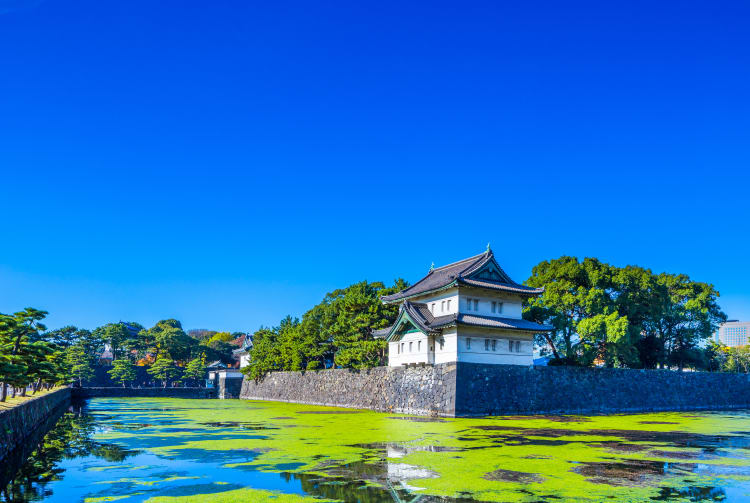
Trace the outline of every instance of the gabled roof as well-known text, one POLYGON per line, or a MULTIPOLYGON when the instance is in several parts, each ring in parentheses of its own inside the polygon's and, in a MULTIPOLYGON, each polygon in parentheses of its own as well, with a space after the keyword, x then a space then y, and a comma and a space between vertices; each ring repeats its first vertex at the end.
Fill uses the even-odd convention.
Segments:
POLYGON ((398 293, 382 297, 381 300, 385 303, 395 303, 419 295, 434 292, 459 285, 463 285, 508 292, 521 295, 532 296, 540 295, 545 290, 541 288, 534 288, 516 283, 504 272, 495 259, 493 252, 488 248, 486 252, 442 267, 431 269, 427 276, 408 288, 398 293))
POLYGON ((434 317, 429 310, 427 304, 421 303, 416 303, 406 300, 401 306, 396 321, 391 327, 373 331, 373 337, 380 337, 390 341, 402 325, 409 323, 422 332, 428 335, 439 335, 443 328, 455 325, 471 326, 489 328, 493 328, 531 332, 550 332, 554 327, 522 319, 494 317, 460 313, 434 317))

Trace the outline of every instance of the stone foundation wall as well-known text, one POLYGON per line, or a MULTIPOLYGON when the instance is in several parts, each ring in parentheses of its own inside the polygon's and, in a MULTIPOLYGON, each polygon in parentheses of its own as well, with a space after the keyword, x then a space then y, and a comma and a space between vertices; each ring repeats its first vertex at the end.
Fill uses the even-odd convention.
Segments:
POLYGON ((381 367, 358 372, 342 369, 300 372, 275 372, 256 382, 247 378, 243 382, 240 398, 371 409, 378 411, 443 416, 473 416, 519 414, 592 414, 681 410, 721 410, 750 407, 750 375, 743 374, 616 369, 555 367, 534 367, 464 363, 451 363, 424 367, 397 368, 381 367))
POLYGON ((455 408, 455 388, 456 364, 443 364, 432 366, 409 368, 380 367, 359 371, 344 369, 332 369, 302 372, 274 372, 257 382, 246 377, 243 381, 240 398, 289 402, 366 409, 387 412, 442 416, 452 416, 455 408))
POLYGON ((721 410, 750 407, 750 375, 746 374, 593 368, 499 366, 461 363, 458 370, 456 408, 457 415, 469 416, 513 414, 600 414, 607 413, 694 410, 721 410))
POLYGON ((187 398, 191 399, 200 398, 216 398, 216 389, 207 388, 174 387, 160 388, 134 388, 112 387, 84 387, 82 388, 73 388, 73 397, 82 399, 98 397, 136 397, 159 398, 187 398))
POLYGON ((63 388, 47 394, 30 399, 14 407, 0 412, 0 461, 12 451, 18 447, 52 416, 58 415, 71 402, 71 388, 63 388))
POLYGON ((237 377, 221 377, 217 379, 218 398, 223 399, 236 399, 240 398, 241 391, 243 380, 243 376, 237 377))

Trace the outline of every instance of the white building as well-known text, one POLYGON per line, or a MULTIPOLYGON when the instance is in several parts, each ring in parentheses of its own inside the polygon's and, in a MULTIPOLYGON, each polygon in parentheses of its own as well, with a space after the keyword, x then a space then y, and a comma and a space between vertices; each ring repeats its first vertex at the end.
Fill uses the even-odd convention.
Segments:
POLYGON ((500 364, 533 365, 533 334, 552 330, 552 327, 522 319, 522 303, 525 297, 542 295, 543 289, 524 286, 513 281, 498 264, 489 246, 485 253, 438 268, 432 268, 427 276, 405 290, 382 298, 383 303, 400 303, 400 310, 394 326, 373 332, 375 337, 384 337, 389 343, 389 367, 413 363, 427 363, 466 362, 500 364))
POLYGON ((729 320, 721 325, 715 334, 715 340, 727 346, 732 347, 744 346, 750 344, 750 321, 729 320))
POLYGON ((250 350, 252 349, 253 345, 252 339, 253 335, 251 334, 245 334, 238 341, 239 345, 239 349, 233 350, 233 358, 239 362, 239 368, 244 368, 249 365, 250 361, 250 350))

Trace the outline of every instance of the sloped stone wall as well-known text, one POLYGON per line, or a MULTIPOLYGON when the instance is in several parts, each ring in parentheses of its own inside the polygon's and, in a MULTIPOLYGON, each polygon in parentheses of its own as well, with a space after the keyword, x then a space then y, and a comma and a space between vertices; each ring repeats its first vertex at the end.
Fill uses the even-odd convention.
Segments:
POLYGON ((442 364, 433 366, 404 368, 382 367, 359 371, 344 369, 332 369, 302 372, 275 372, 258 381, 247 378, 243 380, 240 398, 290 402, 308 404, 368 409, 386 412, 441 416, 452 416, 455 408, 455 386, 456 364, 442 364))
POLYGON ((68 388, 63 388, 47 394, 30 399, 14 407, 0 412, 0 461, 14 449, 20 446, 40 426, 52 416, 56 415, 70 403, 72 391, 68 388))
POLYGON ((723 410, 750 407, 750 374, 740 374, 700 372, 681 372, 666 370, 649 370, 555 367, 530 367, 461 363, 458 367, 456 409, 457 416, 473 416, 514 414, 601 414, 609 413, 694 410, 723 410))
POLYGON ((74 397, 82 399, 98 397, 119 397, 123 398, 128 397, 165 398, 185 398, 189 399, 208 398, 216 398, 216 388, 180 387, 157 387, 141 388, 119 387, 83 387, 72 389, 74 397))
POLYGON ((257 382, 244 378, 240 398, 371 409, 377 411, 453 417, 518 414, 604 414, 609 413, 750 408, 750 375, 742 374, 648 370, 492 365, 461 362, 422 367, 397 368, 381 367, 359 372, 341 369, 306 372, 275 372, 257 382))

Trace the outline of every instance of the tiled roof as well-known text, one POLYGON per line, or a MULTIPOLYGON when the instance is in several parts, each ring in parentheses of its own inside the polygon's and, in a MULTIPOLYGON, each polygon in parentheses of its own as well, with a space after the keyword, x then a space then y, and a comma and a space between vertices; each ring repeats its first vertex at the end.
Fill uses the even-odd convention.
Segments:
POLYGON ((388 303, 400 301, 414 296, 439 290, 459 283, 476 287, 511 292, 523 295, 540 295, 544 289, 533 288, 522 285, 512 281, 496 262, 492 252, 489 248, 487 252, 444 266, 431 270, 426 276, 413 285, 398 293, 381 297, 383 302, 388 303), (478 271, 491 261, 508 281, 493 281, 484 279, 470 278, 472 274, 478 271))
POLYGON ((457 323, 463 325, 518 330, 542 332, 554 330, 553 326, 540 324, 535 322, 521 319, 507 318, 499 318, 487 316, 482 316, 471 314, 462 314, 458 314, 457 323))
POLYGON ((427 334, 438 334, 442 328, 454 325, 458 325, 538 332, 545 332, 553 330, 552 326, 521 319, 484 316, 462 313, 434 317, 429 310, 427 304, 410 302, 406 299, 401 306, 398 319, 395 324, 388 328, 373 331, 372 336, 389 338, 400 323, 400 319, 405 315, 416 324, 418 329, 427 334))
POLYGON ((486 280, 470 278, 461 278, 459 281, 460 283, 481 288, 488 288, 529 295, 537 295, 544 292, 544 288, 534 288, 518 284, 506 284, 493 282, 486 280))
POLYGON ((374 330, 372 332, 372 336, 375 338, 382 338, 387 336, 390 332, 392 328, 393 327, 386 327, 386 328, 374 330))

